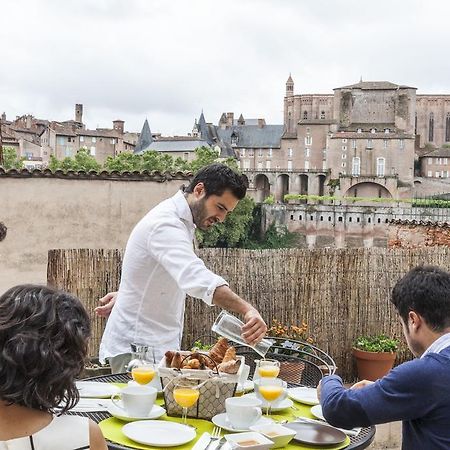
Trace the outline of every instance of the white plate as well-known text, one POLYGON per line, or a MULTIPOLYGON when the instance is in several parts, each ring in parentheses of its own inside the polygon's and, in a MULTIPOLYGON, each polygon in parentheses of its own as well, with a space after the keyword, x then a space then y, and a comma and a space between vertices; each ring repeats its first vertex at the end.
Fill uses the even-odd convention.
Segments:
MULTIPOLYGON (((212 422, 217 426, 228 431, 240 432, 249 431, 251 430, 248 428, 239 429, 233 427, 229 421, 226 413, 216 414, 212 419, 212 422)), ((269 418, 263 417, 252 425, 262 425, 266 424, 273 423, 273 420, 269 418)))
MULTIPOLYGON (((290 398, 285 398, 285 399, 276 404, 271 406, 271 411, 275 411, 274 412, 283 410, 289 408, 293 406, 293 402, 290 398)), ((261 400, 263 405, 261 407, 264 411, 266 407, 267 408, 268 404, 265 400, 261 400)), ((256 398, 256 394, 252 393, 244 395, 244 397, 256 398)))
POLYGON ((310 411, 315 417, 321 420, 326 421, 326 419, 324 418, 322 410, 321 405, 316 405, 312 407, 310 411))
MULTIPOLYGON (((166 413, 166 410, 160 406, 155 404, 150 412, 147 416, 137 417, 139 416, 131 416, 124 410, 113 404, 108 407, 108 412, 113 416, 121 420, 131 422, 131 421, 142 420, 156 419, 162 416, 166 413)), ((121 405, 121 401, 117 402, 121 405)))
POLYGON ((109 383, 97 382, 81 381, 77 381, 76 386, 79 392, 81 398, 110 398, 110 396, 117 393, 121 390, 118 387, 109 383))
POLYGON ((254 385, 253 381, 249 380, 246 380, 243 386, 240 384, 237 385, 236 389, 236 393, 248 392, 253 390, 254 389, 254 385))
POLYGON ((130 422, 122 427, 122 431, 125 436, 134 441, 142 444, 159 447, 169 447, 182 445, 191 441, 196 437, 196 431, 194 428, 174 422, 162 421, 144 421, 130 422))
POLYGON ((301 387, 297 387, 295 388, 289 388, 287 391, 290 398, 298 402, 303 403, 309 405, 317 405, 320 403, 317 396, 317 388, 301 387))

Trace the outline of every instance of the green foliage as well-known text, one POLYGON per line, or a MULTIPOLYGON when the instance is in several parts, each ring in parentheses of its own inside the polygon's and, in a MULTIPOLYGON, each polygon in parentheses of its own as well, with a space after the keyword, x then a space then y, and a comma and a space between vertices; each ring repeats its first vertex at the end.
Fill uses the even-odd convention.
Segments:
POLYGON ((190 170, 195 174, 199 170, 205 166, 210 164, 216 162, 219 157, 219 153, 217 150, 207 147, 203 146, 195 149, 195 159, 191 162, 190 166, 190 170))
POLYGON ((224 248, 231 247, 237 247, 242 245, 249 233, 250 226, 253 219, 253 212, 255 205, 254 201, 250 197, 246 197, 240 200, 233 212, 229 213, 223 223, 218 223, 206 231, 198 230, 196 233, 199 244, 203 247, 220 247, 224 248))
POLYGON ((17 154, 15 149, 12 147, 3 147, 3 163, 2 167, 6 170, 13 169, 21 169, 25 166, 23 166, 23 162, 24 158, 20 158, 17 154))
POLYGON ((270 205, 274 204, 275 200, 274 201, 274 197, 273 195, 269 195, 263 202, 265 204, 270 204, 270 205))
POLYGON ((140 171, 142 164, 142 159, 141 155, 137 155, 132 153, 124 152, 114 157, 108 156, 104 164, 104 168, 108 171, 112 172, 113 171, 123 172, 128 171, 140 171))
POLYGON ((393 352, 397 351, 399 343, 397 339, 390 338, 383 334, 372 336, 362 336, 356 339, 354 343, 355 348, 363 351, 372 352, 393 352))
POLYGON ((196 340, 193 344, 192 349, 190 350, 194 351, 198 350, 203 351, 207 351, 209 350, 214 346, 210 344, 205 344, 200 340, 196 340))
POLYGON ((69 170, 78 171, 100 171, 101 166, 94 157, 90 155, 88 149, 81 147, 74 157, 67 157, 62 160, 59 160, 52 155, 50 157, 50 161, 49 166, 50 170, 55 171, 59 169, 65 172, 69 170))

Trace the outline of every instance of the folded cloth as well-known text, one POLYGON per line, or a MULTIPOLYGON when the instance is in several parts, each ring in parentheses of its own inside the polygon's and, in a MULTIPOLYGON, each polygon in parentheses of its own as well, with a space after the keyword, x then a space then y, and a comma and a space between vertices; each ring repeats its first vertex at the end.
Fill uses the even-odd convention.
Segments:
MULTIPOLYGON (((346 429, 335 427, 333 427, 343 432, 347 435, 350 436, 357 436, 360 432, 362 428, 361 427, 357 427, 350 429, 346 429)), ((333 426, 332 425, 325 421, 307 418, 302 417, 298 417, 295 421, 300 421, 313 423, 324 424, 329 426, 333 426)))
POLYGON ((111 400, 107 399, 84 398, 80 398, 79 402, 69 411, 76 412, 97 412, 108 411, 108 409, 112 404, 111 400))
POLYGON ((211 437, 210 433, 206 432, 204 432, 200 438, 198 440, 192 449, 193 450, 205 450, 208 446, 210 442, 211 438, 211 437))

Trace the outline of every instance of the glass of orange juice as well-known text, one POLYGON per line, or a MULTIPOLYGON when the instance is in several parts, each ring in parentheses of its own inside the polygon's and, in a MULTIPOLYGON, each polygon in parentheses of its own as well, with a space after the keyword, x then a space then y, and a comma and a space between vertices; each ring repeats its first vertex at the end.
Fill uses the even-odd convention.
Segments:
POLYGON ((258 369, 258 373, 261 378, 275 378, 279 375, 280 369, 280 362, 276 360, 270 359, 263 359, 259 361, 258 369))
POLYGON ((183 424, 187 425, 187 409, 195 405, 198 400, 200 392, 196 384, 191 381, 185 380, 181 380, 174 383, 173 397, 177 404, 183 409, 182 420, 183 424))
POLYGON ((255 391, 258 397, 259 397, 265 401, 267 407, 266 411, 266 415, 270 415, 270 409, 274 401, 280 400, 286 397, 287 393, 287 383, 279 378, 262 378, 255 381, 255 391))
POLYGON ((132 377, 134 381, 141 385, 145 385, 150 383, 153 379, 156 373, 155 366, 149 363, 147 364, 138 365, 132 368, 131 373, 132 377))

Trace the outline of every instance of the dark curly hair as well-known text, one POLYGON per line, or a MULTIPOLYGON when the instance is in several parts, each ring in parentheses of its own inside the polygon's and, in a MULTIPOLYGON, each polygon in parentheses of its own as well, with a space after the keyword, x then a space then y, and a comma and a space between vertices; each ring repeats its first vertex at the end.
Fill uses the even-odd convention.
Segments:
POLYGON ((215 195, 220 196, 227 190, 231 191, 234 196, 239 200, 244 199, 248 185, 246 178, 233 170, 224 164, 218 163, 214 163, 200 169, 190 183, 185 189, 185 193, 192 193, 196 185, 200 182, 204 184, 206 196, 215 195))
POLYGON ((87 313, 79 299, 67 293, 44 286, 32 285, 20 285, 10 289, 0 297, 0 399, 10 404, 16 404, 53 413, 58 405, 63 408, 59 412, 64 413, 79 401, 79 393, 75 386, 75 379, 82 371, 87 351, 87 340, 90 334, 90 321, 87 313))
POLYGON ((401 279, 395 285, 392 292, 391 301, 394 305, 403 321, 407 323, 409 311, 414 311, 422 316, 433 331, 441 332, 450 326, 450 273, 438 267, 432 266, 417 266, 411 270, 401 279))

